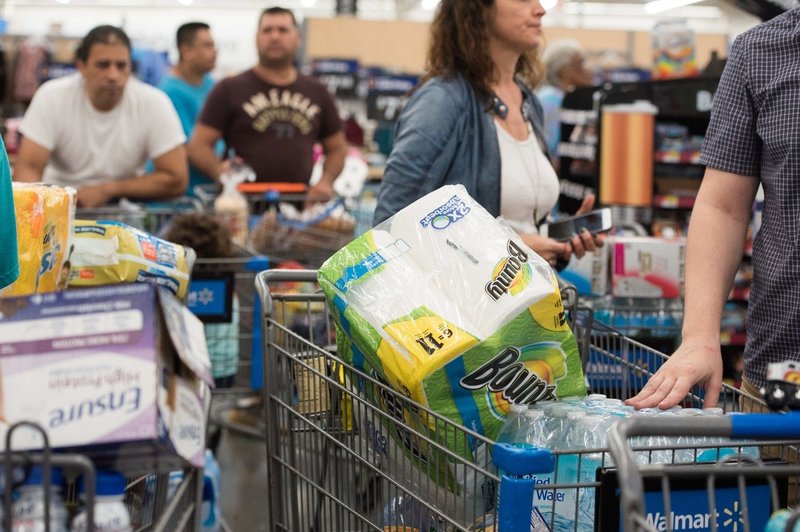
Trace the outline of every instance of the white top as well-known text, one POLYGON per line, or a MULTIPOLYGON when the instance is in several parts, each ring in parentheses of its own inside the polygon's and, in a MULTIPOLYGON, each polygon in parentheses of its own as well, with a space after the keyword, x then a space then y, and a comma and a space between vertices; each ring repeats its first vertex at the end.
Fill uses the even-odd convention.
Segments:
POLYGON ((79 73, 46 82, 37 91, 25 115, 20 129, 24 136, 52 152, 43 177, 43 182, 79 187, 144 174, 146 161, 163 155, 186 141, 180 121, 172 104, 166 94, 133 78, 128 79, 121 102, 112 111, 100 112, 93 107, 84 88, 83 78, 79 73))
POLYGON ((538 234, 536 223, 547 215, 556 204, 559 194, 559 183, 554 168, 544 153, 529 126, 529 136, 523 141, 517 140, 498 123, 496 124, 501 163, 501 187, 500 210, 502 216, 514 230, 521 234, 538 234))

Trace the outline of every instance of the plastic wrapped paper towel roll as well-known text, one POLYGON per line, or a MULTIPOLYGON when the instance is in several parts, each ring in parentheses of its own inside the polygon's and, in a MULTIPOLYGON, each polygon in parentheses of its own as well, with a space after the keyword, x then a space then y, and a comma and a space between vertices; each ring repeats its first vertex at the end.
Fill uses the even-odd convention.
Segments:
POLYGON ((414 263, 408 244, 385 231, 372 230, 366 234, 376 252, 360 261, 333 282, 343 300, 360 314, 398 352, 410 362, 451 350, 456 352, 477 342, 473 332, 475 326, 469 319, 469 314, 446 297, 430 279, 430 274, 422 270, 414 263))
POLYGON ((467 321, 475 324, 474 333, 481 339, 490 336, 504 324, 544 297, 552 294, 557 282, 550 266, 525 245, 515 232, 503 222, 499 224, 488 212, 470 197, 462 185, 448 185, 441 188, 395 214, 391 222, 390 234, 396 239, 401 239, 409 245, 408 254, 420 265, 419 269, 430 272, 432 281, 461 309, 467 321))

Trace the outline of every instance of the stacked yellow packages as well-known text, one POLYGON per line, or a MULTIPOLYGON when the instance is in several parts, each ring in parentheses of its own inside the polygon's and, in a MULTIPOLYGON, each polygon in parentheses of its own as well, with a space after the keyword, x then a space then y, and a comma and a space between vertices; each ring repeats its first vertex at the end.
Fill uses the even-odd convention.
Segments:
POLYGON ((69 271, 69 253, 71 249, 72 230, 74 221, 76 192, 73 188, 35 183, 20 183, 14 182, 13 189, 17 230, 20 271, 19 279, 0 291, 2 297, 20 296, 51 292, 65 287, 69 271))
POLYGON ((185 297, 188 289, 190 275, 195 259, 195 252, 190 248, 171 243, 120 222, 76 220, 74 234, 75 247, 72 257, 72 267, 69 280, 69 287, 95 286, 122 283, 144 282, 151 283, 168 288, 180 298, 185 297))

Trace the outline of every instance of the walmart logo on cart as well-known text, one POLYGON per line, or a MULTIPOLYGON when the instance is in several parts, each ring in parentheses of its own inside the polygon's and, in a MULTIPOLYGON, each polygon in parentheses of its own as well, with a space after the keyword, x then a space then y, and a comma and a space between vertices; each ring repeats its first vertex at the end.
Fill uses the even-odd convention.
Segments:
MULTIPOLYGON (((669 515, 669 520, 672 525, 672 530, 711 530, 711 514, 707 513, 687 514, 677 514, 672 511, 669 515)), ((739 532, 739 530, 744 530, 744 521, 739 506, 739 502, 736 501, 733 508, 725 508, 722 513, 718 512, 713 515, 717 522, 717 530, 735 532, 739 532)), ((647 524, 658 530, 667 530, 667 516, 658 512, 647 514, 647 524)))
MULTIPOLYGON (((668 517, 660 512, 647 513, 647 524, 656 530, 668 530, 668 521, 671 525, 671 529, 675 531, 690 530, 712 530, 711 522, 712 514, 708 513, 682 513, 671 512, 668 517)), ((732 506, 724 509, 720 512, 714 512, 713 517, 716 521, 718 530, 726 532, 738 532, 745 529, 739 501, 733 501, 732 506)))

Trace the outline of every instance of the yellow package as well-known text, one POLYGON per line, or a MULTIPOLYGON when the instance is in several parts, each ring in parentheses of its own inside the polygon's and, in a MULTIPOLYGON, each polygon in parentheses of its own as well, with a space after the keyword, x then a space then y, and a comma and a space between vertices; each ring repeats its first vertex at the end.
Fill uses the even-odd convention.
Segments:
POLYGON ((120 222, 76 220, 74 232, 74 249, 71 260, 72 264, 69 280, 69 287, 79 287, 138 282, 147 282, 168 288, 180 298, 184 298, 187 292, 192 268, 195 260, 195 253, 192 249, 166 241, 120 222))
POLYGON ((69 270, 69 255, 75 211, 76 189, 38 183, 23 183, 13 182, 13 189, 17 230, 20 271, 19 279, 0 291, 2 297, 20 296, 51 292, 65 287, 69 270))

